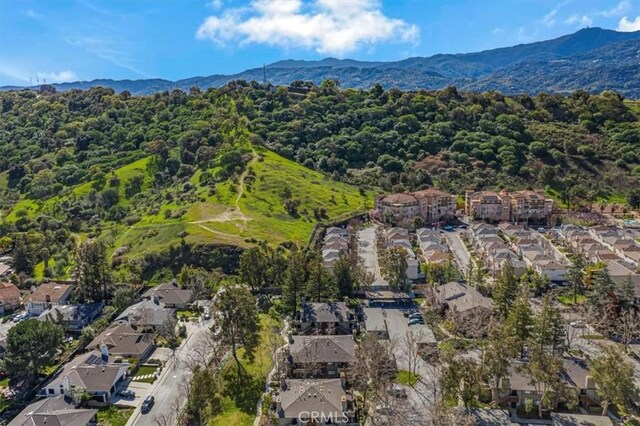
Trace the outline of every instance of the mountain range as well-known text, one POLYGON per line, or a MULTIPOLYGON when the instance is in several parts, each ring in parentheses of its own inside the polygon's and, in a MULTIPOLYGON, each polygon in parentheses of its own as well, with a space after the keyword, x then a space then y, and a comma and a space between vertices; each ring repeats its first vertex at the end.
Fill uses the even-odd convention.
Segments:
MULTIPOLYGON (((53 84, 58 90, 85 89, 95 86, 110 87, 117 91, 127 90, 133 94, 148 94, 160 91, 178 89, 187 90, 195 85, 203 89, 220 86, 237 79, 262 81, 265 73, 267 81, 277 85, 289 84, 295 80, 311 81, 318 84, 327 79, 337 79, 342 87, 368 88, 379 82, 385 88, 396 87, 404 90, 437 89, 452 85, 462 90, 479 91, 496 90, 506 94, 553 92, 563 93, 581 89, 596 93, 606 90, 614 90, 630 98, 640 98, 640 32, 620 32, 598 28, 587 28, 574 33, 550 40, 465 54, 440 54, 429 57, 414 57, 392 62, 374 62, 329 58, 317 61, 285 60, 230 75, 216 75, 195 77, 174 81, 161 79, 121 80, 103 79, 53 84)), ((0 90, 21 89, 6 86, 0 90)))

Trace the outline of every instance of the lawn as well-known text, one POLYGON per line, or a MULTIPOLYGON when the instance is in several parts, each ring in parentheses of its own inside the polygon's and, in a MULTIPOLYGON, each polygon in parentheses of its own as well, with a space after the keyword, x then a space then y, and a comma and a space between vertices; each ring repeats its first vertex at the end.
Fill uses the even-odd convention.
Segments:
POLYGON ((252 425, 256 414, 256 405, 265 388, 266 382, 266 377, 273 367, 273 354, 274 342, 278 347, 283 343, 281 337, 274 335, 274 328, 279 328, 280 324, 272 318, 265 314, 260 314, 260 321, 261 327, 259 348, 257 348, 254 361, 250 362, 245 356, 243 348, 237 352, 243 368, 239 374, 235 362, 232 358, 223 369, 222 374, 223 403, 222 412, 208 423, 212 426, 234 425, 235 426, 252 425))
POLYGON ((138 382, 142 382, 151 384, 156 380, 156 376, 149 378, 138 378, 138 377, 150 375, 155 373, 158 371, 158 367, 142 365, 137 370, 132 380, 138 382))
POLYGON ((405 370, 398 370, 396 377, 396 382, 405 385, 412 387, 416 385, 421 378, 420 375, 414 374, 412 372, 405 370))
POLYGON ((105 408, 100 408, 97 414, 98 426, 125 426, 128 420, 131 416, 134 410, 133 408, 118 408, 114 406, 112 406, 105 408))
MULTIPOLYGON (((574 299, 572 294, 561 294, 557 296, 558 303, 559 302, 568 306, 574 305, 574 299)), ((575 304, 579 305, 582 304, 587 301, 587 297, 584 295, 577 295, 576 299, 577 303, 575 304)))

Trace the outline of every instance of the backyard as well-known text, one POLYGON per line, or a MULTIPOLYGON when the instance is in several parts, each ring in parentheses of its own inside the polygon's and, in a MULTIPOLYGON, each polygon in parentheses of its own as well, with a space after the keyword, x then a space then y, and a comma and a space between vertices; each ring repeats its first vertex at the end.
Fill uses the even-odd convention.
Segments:
POLYGON ((114 406, 99 409, 97 414, 98 426, 125 426, 128 420, 131 416, 134 410, 133 408, 118 408, 114 406))

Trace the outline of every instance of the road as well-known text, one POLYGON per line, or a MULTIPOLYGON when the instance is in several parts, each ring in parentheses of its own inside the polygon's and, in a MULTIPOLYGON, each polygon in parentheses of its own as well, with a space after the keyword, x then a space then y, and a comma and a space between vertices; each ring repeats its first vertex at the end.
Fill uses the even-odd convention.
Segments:
POLYGON ((467 275, 468 266, 471 258, 470 254, 461 238, 462 233, 463 231, 458 230, 453 232, 442 232, 450 248, 454 255, 455 260, 461 273, 465 276, 467 275))
POLYGON ((146 426, 171 425, 175 423, 177 411, 176 406, 183 407, 187 396, 180 389, 181 384, 191 379, 191 372, 186 366, 191 359, 190 355, 192 351, 204 342, 210 326, 210 321, 195 324, 187 323, 188 331, 187 337, 177 349, 174 354, 165 365, 160 377, 155 383, 150 393, 155 399, 155 404, 148 414, 141 414, 139 405, 135 410, 127 423, 127 426, 146 426))
POLYGON ((376 230, 379 225, 369 226, 358 231, 358 253, 363 262, 364 268, 375 277, 375 285, 382 286, 388 286, 388 282, 382 278, 382 276, 378 260, 376 245, 376 230))

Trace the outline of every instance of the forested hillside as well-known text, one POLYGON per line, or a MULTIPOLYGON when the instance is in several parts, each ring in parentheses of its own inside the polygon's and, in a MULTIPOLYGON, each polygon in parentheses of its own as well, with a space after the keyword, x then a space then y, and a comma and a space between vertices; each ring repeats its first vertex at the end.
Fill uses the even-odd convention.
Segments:
MULTIPOLYGON (((432 92, 403 92, 396 89, 342 90, 329 80, 305 96, 288 93, 288 89, 238 81, 219 89, 165 92, 139 97, 103 88, 55 93, 52 89, 0 93, 0 200, 2 211, 0 243, 28 254, 19 269, 41 275, 65 276, 74 242, 93 236, 105 242, 116 259, 146 259, 161 252, 165 263, 190 255, 202 244, 216 243, 225 247, 245 246, 256 240, 305 242, 315 222, 342 216, 371 206, 373 190, 401 191, 434 184, 457 194, 472 188, 544 188, 563 203, 574 205, 600 199, 624 201, 631 191, 640 187, 640 129, 634 103, 627 103, 614 91, 595 96, 581 91, 568 96, 552 95, 507 97, 495 92, 480 94, 459 92, 453 88, 432 92)), ((222 256, 218 266, 234 267, 222 256)))

